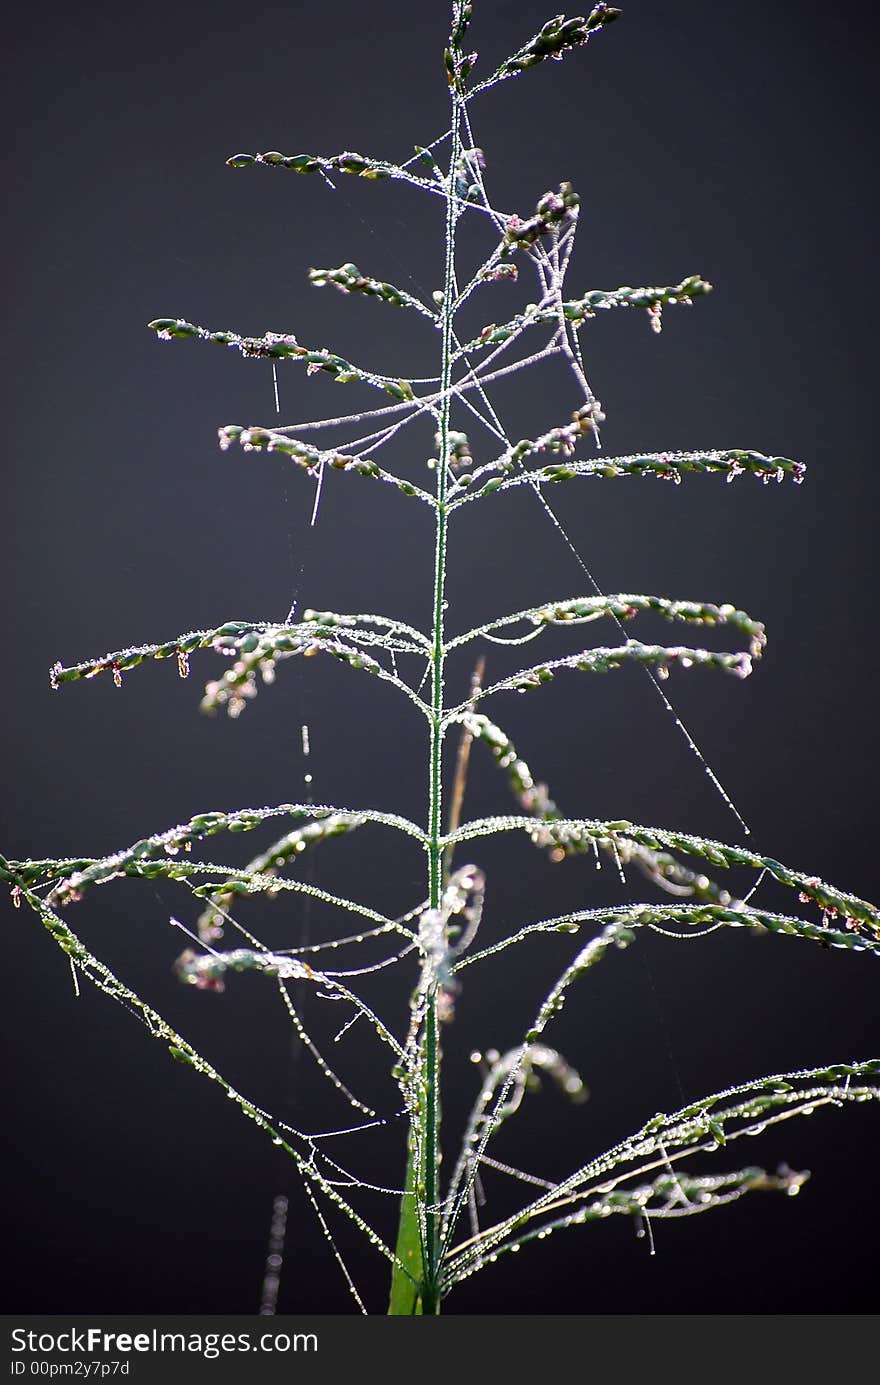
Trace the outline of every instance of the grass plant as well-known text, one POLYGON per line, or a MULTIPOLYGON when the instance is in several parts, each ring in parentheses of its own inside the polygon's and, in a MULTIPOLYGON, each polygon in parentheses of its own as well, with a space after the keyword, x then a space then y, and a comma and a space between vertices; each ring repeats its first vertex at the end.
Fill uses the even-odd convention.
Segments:
POLYGON ((606 455, 601 436, 605 413, 588 380, 582 341, 608 313, 624 312, 635 330, 661 332, 664 319, 702 301, 713 286, 696 272, 665 286, 569 287, 581 199, 568 181, 541 193, 525 210, 498 209, 488 200, 488 159, 474 137, 472 114, 501 82, 529 83, 530 69, 548 61, 593 61, 618 9, 598 3, 586 17, 555 17, 484 77, 469 42, 470 0, 455 0, 443 65, 451 104, 448 130, 400 163, 362 153, 242 152, 227 160, 237 179, 299 176, 398 184, 432 204, 444 227, 440 287, 425 296, 368 274, 352 262, 309 270, 312 286, 375 300, 375 314, 414 314, 436 345, 436 372, 428 379, 386 374, 291 332, 251 336, 175 317, 149 323, 160 340, 219 345, 282 370, 329 377, 344 387, 338 412, 296 424, 225 423, 218 432, 223 451, 270 454, 294 469, 314 524, 326 481, 379 485, 431 527, 432 598, 423 629, 393 615, 359 611, 355 580, 350 611, 292 608, 283 622, 231 620, 50 670, 53 687, 102 676, 119 686, 142 663, 167 660, 183 679, 206 652, 224 665, 206 684, 201 709, 236 719, 290 659, 331 658, 349 673, 378 680, 423 731, 424 814, 417 821, 381 805, 300 801, 202 813, 106 855, 0 861, 14 904, 30 908, 78 973, 140 1020, 171 1057, 209 1080, 293 1162, 359 1310, 382 1306, 353 1280, 327 1218, 350 1222, 383 1261, 389 1313, 434 1315, 457 1286, 528 1243, 616 1214, 638 1225, 710 1212, 760 1190, 797 1194, 805 1176, 788 1168, 768 1170, 739 1158, 740 1141, 799 1115, 878 1098, 880 1060, 869 1058, 755 1076, 647 1118, 629 1136, 574 1162, 565 1177, 547 1181, 498 1157, 499 1136, 543 1077, 576 1102, 586 1095, 572 1056, 554 1047, 554 1021, 589 988, 593 970, 652 932, 692 938, 733 928, 836 949, 880 953, 880 913, 873 904, 754 848, 737 808, 674 709, 667 680, 671 670, 750 676, 767 643, 762 622, 733 604, 600 589, 557 509, 569 486, 619 481, 648 486, 722 478, 739 486, 803 481, 800 461, 738 446, 606 455), (401 1159, 381 1186, 399 1208, 395 1234, 362 1204, 377 1187, 334 1153, 331 1132, 296 1127, 251 1099, 74 932, 75 905, 95 889, 124 877, 176 883, 198 906, 182 927, 191 935, 175 966, 181 981, 198 990, 221 991, 235 973, 257 972, 309 1056, 363 1131, 398 1120, 401 1159), (585 679, 637 665, 735 822, 734 843, 619 818, 575 816, 558 806, 505 727, 504 703, 515 693, 535 697, 555 678, 585 679), (529 495, 537 525, 550 521, 577 558, 582 586, 463 629, 448 601, 450 534, 476 504, 491 535, 496 498, 514 490, 529 495), (539 949, 549 939, 569 939, 569 956, 524 1019, 518 1044, 476 1054, 479 1082, 453 1158, 444 1120, 443 1056, 461 988, 508 964, 511 949, 539 949), (620 878, 634 896, 627 904, 594 902, 514 927, 489 925, 493 883, 480 858, 494 837, 535 848, 556 862, 585 854, 620 878), (393 915, 315 883, 304 865, 324 842, 364 832, 421 856, 424 888, 404 914, 393 915), (511 437, 494 399, 497 382, 526 378, 550 360, 568 373, 572 407, 531 438, 511 437), (329 1002, 388 1078, 384 1108, 359 1095, 358 1074, 342 1073, 313 1034, 314 1014, 329 1002), (340 926, 319 939, 270 947, 246 920, 254 897, 276 898, 276 908, 321 906, 340 926), (468 817, 468 774, 480 753, 500 770, 498 813, 468 817), (406 1022, 373 1000, 374 976, 390 971, 400 983, 406 1022), (517 1187, 516 1204, 496 1217, 482 1187, 490 1169, 517 1187), (222 847, 231 833, 269 836, 242 867, 222 847), (676 634, 660 642, 631 636, 642 621, 667 622, 676 634), (760 892, 773 883, 791 891, 791 909, 763 906, 760 892), (483 325, 468 329, 477 303, 483 325))

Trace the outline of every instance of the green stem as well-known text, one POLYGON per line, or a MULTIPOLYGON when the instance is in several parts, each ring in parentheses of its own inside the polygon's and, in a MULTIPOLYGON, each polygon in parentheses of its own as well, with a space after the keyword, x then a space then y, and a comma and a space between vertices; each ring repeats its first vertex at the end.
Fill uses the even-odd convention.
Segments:
MULTIPOLYGON (((446 248, 443 304, 441 311, 442 344, 441 395, 439 415, 440 448, 437 461, 433 615, 431 651, 431 701, 428 819, 428 892, 431 909, 440 908, 443 868, 442 825, 442 787, 444 724, 445 590, 448 514, 447 495, 450 454, 450 424, 455 288, 455 243, 457 216, 455 177, 461 150, 460 125, 460 96, 453 85, 449 190, 446 206, 446 248)), ((414 1116, 407 1184, 398 1239, 398 1255, 403 1263, 412 1262, 413 1199, 421 1203, 425 1214, 420 1218, 421 1286, 416 1304, 408 1311, 439 1314, 439 1146, 440 1122, 439 1077, 441 1056, 436 982, 431 980, 427 996, 417 1089, 422 1096, 414 1116)), ((394 1272, 390 1312, 407 1311, 394 1305, 413 1300, 412 1290, 394 1292, 401 1271, 394 1272)))
MULTIPOLYGON (((442 793, 446 550, 448 518, 446 503, 450 449, 449 438, 450 424, 455 278, 454 264, 457 211, 455 176, 460 153, 460 109, 458 95, 453 87, 450 162, 446 226, 446 256, 442 318, 442 348, 440 438, 436 485, 435 566, 433 629, 429 815, 429 896, 432 910, 440 907, 442 884, 442 793)), ((422 1305, 424 1313, 439 1313, 439 1244, 437 1208, 439 1201, 439 1142, 440 1120, 439 1086, 440 1052, 437 1007, 437 986, 432 981, 425 1020, 424 1107, 422 1138, 425 1217, 424 1275, 422 1305)))

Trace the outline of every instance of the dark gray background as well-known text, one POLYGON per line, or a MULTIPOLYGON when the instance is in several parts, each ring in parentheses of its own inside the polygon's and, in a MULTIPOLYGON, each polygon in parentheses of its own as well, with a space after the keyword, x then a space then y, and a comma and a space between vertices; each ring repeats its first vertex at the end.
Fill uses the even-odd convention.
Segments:
MULTIPOLYGON (((286 329, 390 373, 431 374, 431 333, 382 305, 308 288, 306 268, 354 259, 365 272, 428 292, 441 281, 442 203, 401 187, 224 167, 236 149, 360 150, 402 158, 444 129, 446 5, 169 4, 71 7, 37 1, 8 19, 4 80, 8 217, 3 581, 6 635, 1 850, 11 856, 108 851, 202 810, 297 799, 303 789, 299 725, 309 722, 316 798, 423 813, 422 728, 384 689, 327 660, 291 661, 236 725, 197 715, 199 685, 217 666, 204 654, 185 683, 168 663, 137 670, 118 693, 106 678, 51 694, 46 668, 231 618, 283 618, 295 589, 305 604, 429 619, 431 533, 420 507, 352 477, 330 477, 314 534, 307 527, 312 485, 281 458, 217 453, 217 424, 273 422, 271 368, 207 346, 158 343, 143 324, 161 314, 249 332, 286 329)), ((671 281, 700 271, 718 290, 691 310, 671 310, 658 340, 640 314, 607 314, 583 331, 591 381, 606 410, 605 450, 746 446, 807 461, 804 487, 694 477, 680 489, 649 480, 562 487, 552 498, 601 587, 734 602, 766 621, 771 643, 752 680, 678 674, 668 690, 766 852, 869 898, 875 894, 875 407, 873 8, 629 0, 623 20, 560 66, 550 63, 480 99, 473 113, 495 203, 528 214, 541 192, 569 177, 583 198, 573 289, 671 281)), ((284 1311, 346 1311, 346 1289, 291 1173, 213 1090, 176 1066, 123 1011, 89 989, 75 1000, 64 959, 28 912, 5 909, 7 1311, 255 1312, 273 1192, 290 1185, 291 1220, 281 1300, 284 1311)), ((759 1073, 877 1053, 875 959, 731 932, 686 948, 653 936, 608 962, 574 993, 554 1036, 591 1086, 591 1102, 570 1112, 551 1091, 535 1097, 507 1154, 547 1177, 560 1174, 660 1110, 759 1073)), ((759 1197, 701 1220, 656 1224, 656 1257, 624 1219, 567 1234, 489 1269, 449 1301, 454 1312, 856 1312, 875 1308, 877 1111, 863 1108, 784 1125, 735 1156, 815 1171, 800 1199, 759 1197)), ((534 698, 499 699, 495 713, 567 811, 673 825, 733 840, 737 830, 641 673, 632 669, 604 679, 565 676, 534 698)), ((235 979, 222 998, 181 988, 170 973, 180 942, 166 918, 194 914, 181 891, 122 881, 70 911, 72 926, 246 1090, 305 1128, 347 1123, 348 1113, 291 1045, 258 977, 235 979)), ((467 510, 451 547, 453 625, 583 590, 582 574, 531 498, 519 493, 467 510)), ((576 940, 470 971, 445 1043, 449 1138, 476 1091, 470 1049, 513 1044, 576 940)), ((622 894, 586 861, 554 866, 510 840, 479 854, 490 878, 485 932, 622 894)), ((411 907, 422 891, 419 856, 369 832, 323 848, 315 878, 390 911, 411 907)), ((577 402, 561 369, 546 367, 499 393, 513 437, 563 421, 577 402)), ((536 4, 477 0, 473 37, 484 73, 548 17, 536 4)), ((285 420, 373 401, 289 364, 278 369, 285 420)), ((353 1033, 333 1061, 388 1111, 395 1095, 365 1031, 353 1033)), ((403 1131, 396 1127, 345 1152, 374 1179, 397 1181, 403 1131)), ((385 1266, 343 1226, 339 1239, 374 1312, 384 1307, 385 1266)), ((503 782, 475 750, 469 813, 510 807, 503 782)), ((507 316, 524 295, 504 285, 487 289, 476 322, 507 316)), ((265 934, 289 946, 303 925, 298 910, 275 904, 265 934)), ((421 481, 431 441, 426 431, 394 463, 421 481)), ((412 971, 392 975, 387 1012, 400 1030, 412 971)))

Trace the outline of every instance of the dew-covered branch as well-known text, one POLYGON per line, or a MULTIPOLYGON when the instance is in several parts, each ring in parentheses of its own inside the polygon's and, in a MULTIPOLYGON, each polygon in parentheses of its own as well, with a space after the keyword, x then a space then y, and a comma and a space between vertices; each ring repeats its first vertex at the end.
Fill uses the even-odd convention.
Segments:
MULTIPOLYGON (((458 349, 456 358, 505 342, 518 335, 526 328, 543 325, 557 326, 560 313, 575 330, 602 311, 620 308, 638 308, 647 313, 653 329, 661 322, 660 312, 664 306, 690 306, 695 298, 707 295, 713 286, 697 274, 685 278, 678 285, 634 287, 624 286, 608 290, 589 290, 577 298, 562 300, 560 305, 545 306, 531 305, 520 313, 500 324, 490 323, 483 327, 478 335, 458 349)), ((486 279, 492 278, 492 262, 488 261, 483 273, 486 279)))
MULTIPOLYGON (((734 901, 726 905, 700 902, 692 904, 638 903, 573 911, 526 925, 495 943, 457 960, 454 969, 456 973, 475 963, 495 956, 531 936, 543 934, 577 933, 585 924, 621 927, 634 932, 643 927, 654 928, 677 924, 687 929, 726 927, 751 929, 758 933, 776 933, 818 942, 820 946, 860 952, 866 951, 880 957, 880 937, 862 936, 830 926, 734 901)), ((682 937, 695 936, 686 931, 676 935, 682 937)))
POLYGON ((239 897, 257 895, 276 896, 283 893, 295 893, 355 915, 377 925, 382 932, 398 932, 411 941, 412 934, 401 924, 366 905, 328 891, 310 882, 297 879, 280 878, 273 872, 253 872, 224 863, 198 862, 187 860, 141 859, 127 860, 119 869, 112 869, 113 858, 102 858, 86 864, 83 869, 67 876, 57 875, 45 901, 55 907, 80 901, 87 889, 123 877, 187 883, 196 898, 239 897), (198 880, 206 881, 201 884, 192 884, 198 880))
POLYGON ((511 626, 522 624, 531 625, 533 635, 536 630, 558 625, 577 625, 589 623, 607 616, 621 622, 627 621, 644 611, 657 612, 670 621, 678 621, 711 627, 731 626, 750 638, 749 654, 754 658, 758 658, 766 642, 766 632, 763 624, 729 604, 717 605, 711 603, 677 600, 645 594, 618 593, 568 598, 524 609, 473 628, 449 641, 446 646, 447 652, 480 637, 490 636, 511 626))
POLYGON ((355 264, 348 262, 336 268, 313 268, 309 270, 309 279, 314 286, 321 287, 331 284, 343 293, 360 294, 378 299, 392 306, 405 306, 413 309, 430 320, 435 327, 438 323, 437 313, 409 293, 387 282, 377 280, 363 275, 355 264))
POLYGON ((460 1152, 451 1180, 446 1199, 443 1234, 447 1234, 449 1209, 456 1205, 461 1185, 467 1171, 480 1135, 489 1119, 488 1109, 500 1087, 504 1089, 503 1101, 497 1103, 492 1117, 493 1131, 519 1111, 526 1093, 538 1085, 537 1074, 543 1072, 550 1076, 563 1095, 577 1103, 584 1102, 589 1094, 578 1072, 554 1049, 539 1042, 510 1050, 502 1055, 495 1051, 472 1054, 472 1060, 479 1063, 482 1071, 482 1083, 466 1124, 460 1152))
MULTIPOLYGON (((755 1165, 724 1173, 699 1175, 674 1171, 670 1162, 668 1169, 649 1182, 615 1187, 613 1191, 590 1190, 577 1197, 577 1210, 558 1217, 551 1216, 537 1227, 494 1244, 494 1248, 487 1254, 480 1233, 455 1249, 462 1257, 475 1248, 477 1256, 468 1255, 459 1272, 453 1271, 451 1283, 460 1282, 488 1264, 495 1263, 500 1255, 515 1251, 534 1240, 544 1240, 555 1231, 586 1224, 615 1214, 628 1216, 637 1222, 640 1238, 647 1230, 653 1248, 652 1222, 699 1215, 733 1203, 752 1192, 780 1192, 792 1196, 797 1194, 809 1177, 809 1173, 795 1171, 783 1166, 773 1173, 755 1165)), ((485 1158, 482 1165, 492 1167, 493 1161, 485 1158)))
POLYGON ((406 182, 432 192, 437 191, 436 185, 413 173, 410 169, 383 159, 368 157, 353 151, 345 151, 336 155, 325 156, 303 153, 285 155, 276 150, 260 153, 238 153, 226 160, 228 168, 238 169, 260 165, 288 170, 303 175, 317 172, 328 173, 342 173, 363 178, 372 181, 387 178, 406 182))
POLYGON ((672 666, 687 670, 693 667, 715 668, 732 673, 741 678, 747 677, 752 671, 752 657, 748 652, 729 653, 682 646, 647 645, 630 639, 623 646, 586 649, 575 654, 523 669, 477 692, 471 700, 452 709, 447 715, 447 721, 459 718, 471 704, 504 691, 524 692, 542 686, 552 680, 558 670, 570 670, 603 673, 614 670, 628 663, 643 664, 657 669, 664 677, 672 666))
POLYGON ((218 1085, 246 1118, 251 1120, 271 1138, 273 1145, 283 1149, 292 1159, 305 1184, 318 1187, 364 1235, 372 1246, 405 1276, 410 1273, 382 1238, 339 1192, 337 1186, 317 1169, 314 1162, 315 1148, 312 1139, 272 1116, 240 1093, 231 1083, 156 1011, 100 961, 59 916, 41 899, 19 884, 21 898, 33 909, 46 929, 79 972, 109 998, 119 1004, 145 1026, 151 1037, 164 1044, 170 1056, 218 1085), (292 1136, 305 1145, 304 1150, 294 1147, 287 1136, 292 1136))
POLYGON ((300 360, 305 364, 309 375, 321 372, 328 374, 338 383, 346 384, 358 381, 382 390, 398 401, 412 400, 414 396, 409 380, 387 376, 361 368, 326 348, 313 349, 300 344, 294 334, 269 332, 259 336, 246 336, 232 331, 208 329, 181 318, 158 318, 147 324, 161 340, 200 340, 237 349, 245 358, 276 361, 287 359, 300 360))
POLYGON ((657 851, 636 843, 615 838, 563 842, 553 828, 553 823, 564 816, 553 800, 545 783, 536 781, 530 767, 518 754, 515 746, 504 730, 484 714, 467 711, 457 718, 473 738, 488 746, 497 766, 505 773, 510 787, 520 806, 537 820, 530 839, 536 846, 549 850, 552 861, 559 862, 570 854, 592 850, 599 866, 601 850, 610 855, 619 872, 631 863, 662 889, 670 893, 721 904, 732 903, 732 895, 703 873, 692 871, 666 852, 657 851))
POLYGON ((111 672, 117 688, 122 685, 122 675, 147 660, 162 660, 175 656, 181 678, 189 675, 189 654, 198 649, 211 649, 233 660, 231 667, 217 680, 208 684, 201 706, 208 713, 223 708, 235 718, 256 694, 258 672, 266 684, 274 681, 276 662, 294 655, 310 656, 325 652, 352 668, 366 671, 400 690, 425 716, 429 713, 425 703, 396 672, 386 670, 378 660, 364 651, 368 646, 395 653, 426 655, 425 638, 399 622, 364 616, 363 622, 381 622, 384 628, 373 630, 358 624, 358 617, 345 618, 328 613, 330 620, 308 620, 292 625, 253 624, 245 622, 228 622, 210 631, 189 632, 163 644, 134 646, 68 668, 57 662, 50 671, 51 684, 56 689, 62 684, 111 672))
MULTIPOLYGON (((288 832, 250 860, 244 869, 245 877, 274 875, 296 860, 308 848, 334 837, 345 835, 365 824, 367 820, 363 815, 331 814, 288 832)), ((197 920, 197 931, 203 942, 211 942, 222 935, 225 914, 235 898, 235 890, 217 890, 211 894, 208 905, 197 920)))
POLYGON ((555 16, 546 22, 538 32, 496 68, 492 75, 471 90, 469 98, 507 78, 518 76, 521 72, 550 58, 558 60, 575 48, 584 46, 596 32, 619 17, 622 10, 604 3, 599 3, 593 7, 588 16, 567 19, 562 15, 555 16))
MULTIPOLYGON (((629 1138, 585 1164, 521 1210, 447 1253, 446 1262, 447 1283, 452 1284, 481 1266, 488 1255, 535 1223, 551 1229, 543 1219, 554 1214, 567 1204, 582 1213, 591 1198, 605 1198, 627 1179, 643 1178, 650 1169, 664 1169, 673 1180, 671 1165, 701 1152, 711 1153, 740 1137, 759 1135, 768 1127, 795 1116, 808 1115, 821 1106, 864 1102, 880 1098, 880 1059, 777 1074, 726 1089, 692 1103, 673 1114, 657 1113, 629 1138)), ((591 1218, 565 1216, 561 1225, 578 1224, 591 1218)))
POLYGON ((278 452, 291 458, 308 472, 315 474, 325 465, 337 470, 356 474, 385 482, 407 496, 417 498, 434 508, 436 504, 434 497, 417 485, 382 468, 371 457, 361 456, 357 457, 320 449, 280 432, 262 427, 244 427, 240 425, 225 425, 219 431, 221 449, 227 450, 232 443, 237 443, 247 452, 257 451, 278 452))
MULTIPOLYGON (((229 813, 209 812, 196 815, 186 822, 138 841, 120 851, 85 864, 80 859, 76 864, 83 868, 68 872, 69 860, 5 863, 0 857, 0 877, 14 883, 33 885, 37 875, 41 884, 65 880, 65 893, 72 897, 91 886, 130 872, 149 878, 151 867, 156 867, 156 876, 164 876, 175 863, 174 857, 181 849, 188 851, 192 844, 226 831, 234 833, 252 831, 266 821, 280 817, 316 819, 337 815, 360 818, 367 822, 389 827, 415 839, 421 847, 426 845, 425 833, 416 824, 399 815, 370 809, 355 810, 329 805, 299 804, 282 804, 269 807, 244 809, 229 813)), ((286 889, 298 882, 280 881, 276 876, 267 876, 268 883, 286 889)), ((217 871, 235 876, 235 869, 220 866, 217 871)))
POLYGON ((544 1001, 523 1043, 507 1055, 503 1072, 499 1072, 497 1082, 493 1082, 484 1103, 478 1098, 479 1113, 477 1119, 468 1125, 466 1136, 453 1177, 453 1186, 447 1199, 444 1214, 443 1242, 447 1245, 477 1176, 481 1159, 492 1137, 505 1117, 508 1102, 518 1083, 523 1065, 527 1065, 531 1046, 540 1042, 543 1031, 552 1016, 562 1008, 565 992, 572 983, 604 958, 611 948, 624 949, 634 940, 635 935, 632 929, 615 920, 609 923, 579 951, 574 960, 559 978, 544 1001))
POLYGON ((312 968, 309 964, 295 957, 260 949, 240 948, 229 951, 199 954, 187 949, 177 960, 176 971, 181 980, 203 990, 222 990, 224 977, 230 972, 255 972, 284 981, 291 980, 306 980, 319 986, 332 995, 353 1005, 357 1013, 365 1016, 378 1036, 392 1051, 397 1059, 404 1053, 401 1046, 371 1008, 336 977, 312 968))
MULTIPOLYGON (((728 482, 747 472, 767 483, 773 480, 781 483, 787 475, 800 484, 807 468, 803 462, 743 449, 692 451, 672 451, 599 458, 555 464, 530 471, 520 470, 514 474, 494 475, 477 489, 471 489, 473 479, 467 474, 457 477, 457 486, 465 490, 464 494, 459 493, 449 502, 451 511, 466 502, 523 484, 539 486, 581 478, 612 479, 623 476, 652 476, 678 484, 689 473, 700 474, 723 473, 728 482)), ((570 451, 577 439, 574 434, 585 431, 576 424, 553 430, 537 441, 523 440, 505 452, 497 462, 489 464, 483 471, 513 472, 526 456, 540 450, 570 451)))
POLYGON ((186 632, 162 643, 131 646, 69 667, 56 662, 50 671, 51 685, 56 689, 65 683, 91 678, 105 672, 111 672, 118 687, 124 673, 146 661, 176 659, 179 674, 183 679, 189 675, 189 657, 194 651, 210 649, 227 657, 252 656, 259 663, 273 662, 283 655, 314 652, 337 639, 341 630, 348 643, 377 646, 396 652, 425 654, 427 643, 423 635, 400 622, 373 616, 346 616, 308 611, 303 621, 292 625, 262 622, 230 621, 212 629, 186 632), (371 623, 381 623, 385 628, 376 632, 362 627, 371 623))
MULTIPOLYGON (((880 937, 880 912, 873 904, 825 883, 816 876, 793 870, 772 858, 748 849, 669 829, 642 826, 625 820, 560 819, 537 829, 558 834, 561 845, 577 842, 589 846, 592 840, 608 838, 633 842, 655 851, 672 850, 700 857, 721 868, 740 866, 766 872, 781 884, 797 889, 801 902, 816 904, 827 919, 840 919, 848 934, 852 933, 851 947, 864 948, 880 937)), ((444 845, 455 844, 508 831, 523 830, 532 835, 536 830, 533 817, 498 816, 470 821, 444 839, 444 845)))

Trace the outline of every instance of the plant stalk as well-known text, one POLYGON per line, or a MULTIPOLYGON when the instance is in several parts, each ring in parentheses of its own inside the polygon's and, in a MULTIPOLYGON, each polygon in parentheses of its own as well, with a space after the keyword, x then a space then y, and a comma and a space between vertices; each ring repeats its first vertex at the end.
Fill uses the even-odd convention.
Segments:
MULTIPOLYGON (((439 419, 440 446, 437 458, 431 675, 431 703, 428 814, 428 897, 431 910, 440 908, 443 885, 442 802, 445 629, 445 586, 448 518, 447 495, 450 457, 450 429, 454 304, 456 296, 455 247, 458 201, 455 187, 457 167, 461 153, 460 96, 453 83, 450 162, 446 218, 446 244, 443 301, 441 312, 442 353, 439 419)), ((396 1253, 404 1264, 413 1259, 407 1238, 418 1224, 421 1255, 421 1283, 416 1303, 408 1311, 437 1315, 440 1303, 439 1226, 439 1142, 441 1119, 439 1088, 441 1052, 439 1033, 437 982, 429 981, 416 1088, 420 1098, 413 1119, 407 1187, 402 1212, 396 1253), (422 1205, 423 1216, 412 1218, 412 1198, 422 1205)), ((407 1295, 394 1292, 401 1271, 394 1270, 390 1313, 407 1311, 395 1305, 414 1298, 411 1286, 407 1295)))

